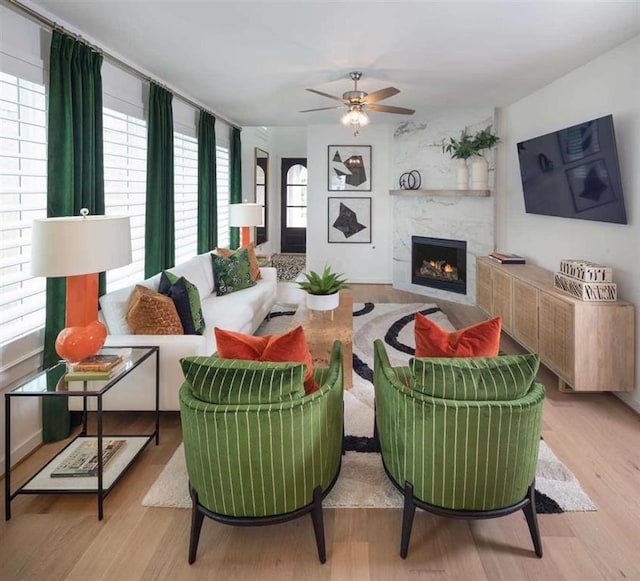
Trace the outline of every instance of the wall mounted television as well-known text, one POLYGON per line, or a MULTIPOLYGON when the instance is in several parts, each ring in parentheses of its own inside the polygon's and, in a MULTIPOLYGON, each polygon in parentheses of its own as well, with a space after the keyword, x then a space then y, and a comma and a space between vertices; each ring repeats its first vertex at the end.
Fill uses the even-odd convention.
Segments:
POLYGON ((612 116, 608 115, 551 133, 523 141, 517 144, 526 213, 625 224, 627 223, 612 116))

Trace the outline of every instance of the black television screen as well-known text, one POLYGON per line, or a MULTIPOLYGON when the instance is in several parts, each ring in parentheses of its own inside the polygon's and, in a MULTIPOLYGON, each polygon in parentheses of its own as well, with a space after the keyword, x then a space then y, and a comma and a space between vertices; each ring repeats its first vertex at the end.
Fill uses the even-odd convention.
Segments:
POLYGON ((612 115, 608 115, 551 133, 523 141, 517 144, 526 213, 626 224, 627 222, 620 175, 612 115))

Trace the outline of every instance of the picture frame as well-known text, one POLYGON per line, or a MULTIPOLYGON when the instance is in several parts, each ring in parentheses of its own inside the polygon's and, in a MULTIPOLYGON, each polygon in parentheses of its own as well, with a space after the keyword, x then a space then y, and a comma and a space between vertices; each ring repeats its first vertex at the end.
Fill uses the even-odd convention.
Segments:
POLYGON ((372 145, 328 145, 328 191, 360 191, 367 192, 372 190, 372 145))
POLYGON ((328 243, 371 243, 371 197, 328 197, 328 243))

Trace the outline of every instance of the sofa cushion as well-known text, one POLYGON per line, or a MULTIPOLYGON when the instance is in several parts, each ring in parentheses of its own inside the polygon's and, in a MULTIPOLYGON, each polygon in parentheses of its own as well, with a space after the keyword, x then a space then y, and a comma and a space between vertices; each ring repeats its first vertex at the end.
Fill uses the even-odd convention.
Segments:
POLYGON ((184 334, 194 334, 201 335, 205 328, 199 292, 196 286, 189 281, 183 276, 179 277, 168 271, 163 271, 160 279, 159 292, 170 297, 174 302, 184 330, 184 334))
POLYGON ((507 355, 495 357, 437 358, 412 358, 409 364, 413 377, 411 386, 418 391, 437 398, 456 400, 487 401, 511 400, 523 397, 528 391, 535 379, 539 366, 539 356, 534 353, 524 355, 507 355))
POLYGON ((302 327, 299 326, 281 335, 276 334, 261 337, 257 337, 215 327, 214 331, 219 356, 225 358, 277 362, 297 362, 304 363, 307 369, 304 381, 306 394, 313 393, 318 387, 313 376, 313 362, 302 327))
POLYGON ((303 381, 306 370, 304 365, 299 363, 274 363, 220 358, 214 355, 207 357, 187 357, 180 360, 185 379, 189 382, 195 397, 209 403, 226 404, 255 404, 281 402, 299 398, 305 395, 303 381))
POLYGON ((255 243, 251 242, 250 244, 243 246, 237 250, 233 250, 226 248, 216 248, 216 253, 220 256, 225 257, 229 257, 240 250, 246 249, 250 265, 251 278, 254 282, 261 278, 261 274, 255 250, 255 243))
POLYGON ((215 291, 219 295, 226 295, 255 285, 257 283, 251 279, 250 266, 247 249, 237 251, 228 257, 222 257, 212 253, 211 255, 214 278, 215 291))
POLYGON ((168 297, 141 285, 136 285, 130 299, 126 317, 128 325, 133 334, 164 335, 184 335, 181 322, 174 303, 172 299, 168 297))
POLYGON ((126 317, 131 296, 135 287, 133 285, 107 293, 99 298, 99 302, 103 319, 107 327, 109 334, 116 335, 122 335, 131 333, 126 317))
POLYGON ((197 287, 200 297, 203 298, 210 295, 213 291, 212 270, 211 261, 208 254, 198 255, 184 262, 167 270, 178 278, 182 276, 197 287))
POLYGON ((497 356, 499 351, 501 324, 501 317, 497 317, 478 323, 457 331, 450 332, 442 328, 427 317, 418 312, 415 316, 415 342, 416 346, 415 357, 488 357, 497 356))

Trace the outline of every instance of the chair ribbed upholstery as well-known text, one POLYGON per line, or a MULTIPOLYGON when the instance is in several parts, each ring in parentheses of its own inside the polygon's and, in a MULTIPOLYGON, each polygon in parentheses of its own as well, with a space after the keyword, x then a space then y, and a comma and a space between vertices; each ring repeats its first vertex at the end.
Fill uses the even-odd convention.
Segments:
POLYGON ((311 395, 285 402, 254 404, 212 404, 197 399, 186 381, 180 389, 180 404, 186 462, 191 487, 197 492, 199 504, 214 513, 236 517, 265 517, 289 513, 310 504, 316 487, 326 490, 336 477, 340 466, 343 429, 343 387, 341 343, 334 342, 329 367, 314 369, 314 379, 322 387, 311 395))
POLYGON ((513 505, 524 498, 535 476, 541 427, 542 409, 545 392, 542 385, 534 382, 526 394, 519 399, 492 401, 455 400, 434 398, 409 387, 411 375, 410 368, 394 368, 390 365, 383 343, 377 340, 374 347, 374 373, 377 429, 385 468, 401 488, 407 482, 412 484, 414 497, 419 501, 447 509, 479 511, 499 509, 513 505))

